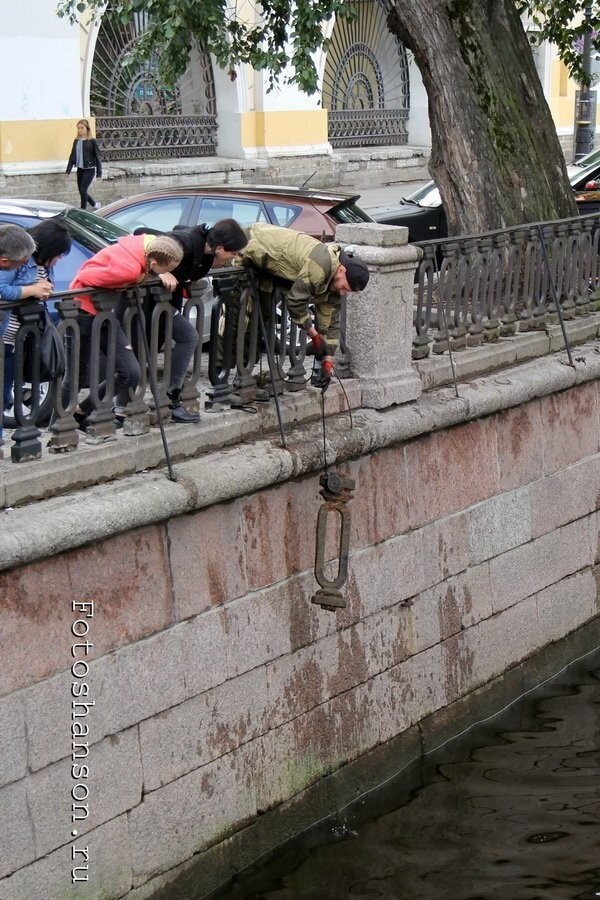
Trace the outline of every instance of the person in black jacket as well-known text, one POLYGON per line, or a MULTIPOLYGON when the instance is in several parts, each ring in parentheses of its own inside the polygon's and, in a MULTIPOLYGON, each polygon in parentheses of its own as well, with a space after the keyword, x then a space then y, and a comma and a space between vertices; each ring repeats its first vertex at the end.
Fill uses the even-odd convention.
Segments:
POLYGON ((100 209, 101 204, 95 201, 89 193, 89 188, 95 175, 100 178, 102 174, 102 163, 97 142, 91 135, 91 129, 89 123, 85 118, 77 122, 77 137, 73 143, 66 171, 67 179, 75 165, 77 172, 77 183, 81 201, 80 205, 82 209, 86 209, 89 202, 94 210, 100 209))
MULTIPOLYGON (((184 302, 188 295, 189 285, 207 275, 210 270, 234 259, 248 242, 247 234, 235 219, 222 219, 209 228, 206 224, 191 227, 179 226, 166 234, 177 241, 183 249, 183 259, 171 273, 163 278, 164 286, 172 292, 171 304, 175 307, 172 329, 174 346, 172 358, 170 385, 167 392, 170 402, 169 406, 173 421, 184 423, 197 423, 200 416, 189 412, 182 406, 181 391, 186 371, 195 351, 198 341, 198 333, 192 324, 181 314, 184 302)), ((155 230, 139 228, 133 234, 148 233, 157 234, 155 230)), ((164 339, 161 335, 161 347, 164 339)), ((151 322, 148 314, 147 323, 151 322)))

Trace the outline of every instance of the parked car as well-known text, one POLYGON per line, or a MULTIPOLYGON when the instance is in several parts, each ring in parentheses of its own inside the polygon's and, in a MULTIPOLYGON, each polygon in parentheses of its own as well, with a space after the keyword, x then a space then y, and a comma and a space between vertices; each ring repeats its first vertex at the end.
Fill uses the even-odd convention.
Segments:
POLYGON ((269 223, 308 233, 319 239, 332 240, 337 224, 373 221, 372 217, 355 204, 360 195, 292 187, 266 186, 236 187, 209 187, 197 186, 157 191, 132 196, 107 205, 98 211, 99 216, 132 232, 139 227, 154 228, 161 231, 170 231, 177 225, 189 226, 205 223, 210 226, 221 218, 235 218, 244 228, 258 222, 269 223))
MULTIPOLYGON (((370 209, 370 213, 375 221, 385 224, 409 227, 409 241, 414 242, 441 239, 448 236, 447 222, 438 188, 433 181, 429 181, 413 193, 404 198, 396 205, 370 209)), ((589 188, 590 193, 587 197, 585 187, 596 179, 600 180, 600 159, 585 167, 576 166, 570 178, 570 182, 576 194, 577 204, 580 214, 594 213, 600 210, 600 196, 593 196, 594 188, 589 188)))
POLYGON ((59 215, 63 217, 72 239, 72 246, 70 252, 59 260, 55 267, 56 281, 55 285, 56 291, 66 290, 82 263, 109 243, 114 243, 118 238, 127 234, 126 230, 116 224, 100 219, 94 214, 63 203, 31 199, 0 199, 0 221, 18 224, 25 228, 29 228, 48 218, 59 215))

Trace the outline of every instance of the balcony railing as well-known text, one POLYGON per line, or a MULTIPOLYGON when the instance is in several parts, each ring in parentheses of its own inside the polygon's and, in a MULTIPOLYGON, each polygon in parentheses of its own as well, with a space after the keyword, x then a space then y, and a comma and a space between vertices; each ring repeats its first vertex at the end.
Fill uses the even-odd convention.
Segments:
POLYGON ((526 225, 485 234, 420 243, 424 254, 415 277, 415 333, 413 339, 413 359, 419 359, 451 349, 458 350, 522 331, 543 329, 558 316, 551 285, 555 286, 563 319, 570 319, 596 309, 600 295, 600 214, 565 220, 526 225))

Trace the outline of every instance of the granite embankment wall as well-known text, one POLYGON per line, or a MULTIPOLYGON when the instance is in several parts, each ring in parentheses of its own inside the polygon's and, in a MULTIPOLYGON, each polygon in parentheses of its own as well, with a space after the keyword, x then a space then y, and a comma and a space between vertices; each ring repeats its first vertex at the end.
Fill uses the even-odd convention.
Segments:
MULTIPOLYGON (((344 765, 414 726, 599 615, 600 399, 596 348, 583 348, 578 375, 554 356, 462 387, 460 400, 441 389, 404 407, 357 411, 352 432, 346 418, 329 424, 330 449, 356 481, 346 610, 330 614, 311 604, 318 483, 318 427, 304 426, 286 452, 266 440, 181 464, 177 485, 158 471, 89 490, 72 502, 51 500, 36 504, 36 522, 25 528, 26 510, 3 513, 15 564, 0 574, 2 609, 0 687, 0 899, 149 897, 197 856, 199 890, 216 886, 212 871, 228 874, 270 847, 265 837, 244 854, 236 840, 275 810, 344 765), (88 735, 74 740, 87 743, 87 778, 73 772, 73 683, 89 685, 88 735), (197 488, 217 460, 231 475, 228 499, 201 509, 197 488), (54 515, 56 533, 68 518, 72 545, 47 555, 54 515), (112 536, 85 545, 85 526, 103 517, 112 536), (87 808, 87 816, 72 823, 72 789, 87 808), (146 524, 131 529, 124 507, 146 524), (88 882, 70 884, 74 865, 88 882), (87 666, 70 670, 76 658, 87 666), (254 487, 243 477, 254 472, 254 487)), ((281 825, 280 837, 308 824, 299 802, 293 824, 281 825)))

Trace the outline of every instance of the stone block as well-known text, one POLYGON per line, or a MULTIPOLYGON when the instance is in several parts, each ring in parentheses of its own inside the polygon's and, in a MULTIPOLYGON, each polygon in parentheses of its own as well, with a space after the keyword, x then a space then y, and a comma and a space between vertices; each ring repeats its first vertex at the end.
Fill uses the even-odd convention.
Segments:
POLYGON ((318 507, 320 503, 318 477, 291 482, 260 492, 241 500, 248 587, 253 590, 264 587, 313 567, 314 563, 316 518, 318 507))
POLYGON ((0 637, 0 657, 4 661, 0 673, 0 696, 71 667, 72 659, 71 649, 75 639, 71 632, 72 623, 81 615, 72 611, 71 601, 94 601, 94 616, 89 621, 88 639, 95 644, 88 657, 96 659, 108 652, 166 627, 170 624, 172 603, 163 533, 160 527, 148 527, 16 569, 0 573, 0 593, 3 603, 3 628, 0 637))
POLYGON ((363 457, 348 468, 356 483, 355 494, 350 505, 352 520, 352 532, 350 544, 352 549, 373 545, 407 531, 409 526, 406 483, 403 452, 398 448, 391 448, 363 457))
POLYGON ((470 553, 472 563, 476 564, 527 542, 531 539, 531 514, 529 492, 527 488, 521 488, 510 492, 504 493, 476 505, 469 510, 470 553))
POLYGON ((469 564, 469 546, 468 513, 459 513, 454 515, 447 516, 420 529, 423 547, 424 573, 424 587, 432 586, 465 569, 469 564))
POLYGON ((546 332, 533 331, 517 333, 511 340, 514 342, 516 351, 516 361, 520 362, 525 360, 534 359, 547 354, 550 352, 550 341, 546 332))
POLYGON ((541 478, 543 474, 543 457, 541 452, 543 428, 540 401, 533 401, 522 406, 498 412, 496 420, 498 447, 498 461, 500 476, 500 485, 504 492, 524 485, 541 478))
POLYGON ((427 436, 408 443, 405 448, 409 505, 411 526, 415 528, 470 506, 500 492, 497 459, 496 429, 493 419, 483 419, 427 436))
POLYGON ((600 504, 600 456, 596 455, 565 468, 554 474, 541 479, 532 484, 530 488, 532 523, 532 536, 537 537, 596 510, 600 504))
MULTIPOLYGON (((149 639, 127 647, 91 663, 88 675, 84 680, 89 684, 89 696, 95 705, 89 712, 90 742, 95 743, 221 683, 227 678, 226 637, 221 610, 214 610, 176 626, 149 639)), ((29 765, 34 771, 70 754, 71 675, 68 671, 28 690, 25 695, 28 725, 29 765)))
POLYGON ((226 661, 228 677, 232 678, 291 651, 296 615, 308 616, 308 602, 301 579, 293 578, 287 581, 232 602, 223 609, 226 640, 218 650, 226 661))
POLYGON ((387 607, 395 605, 401 601, 417 594, 423 589, 424 577, 421 535, 417 532, 412 532, 352 554, 349 567, 349 573, 346 591, 348 602, 355 603, 365 616, 387 607))
POLYGON ((243 539, 239 501, 235 501, 172 520, 168 523, 169 553, 176 618, 180 620, 202 613, 211 607, 243 595, 247 589, 245 574, 245 549, 243 539))
POLYGON ((269 705, 269 724, 271 728, 277 727, 284 722, 296 717, 340 694, 349 691, 368 677, 367 648, 362 642, 363 630, 358 625, 328 636, 305 648, 274 661, 267 666, 269 705))
POLYGON ((24 706, 22 695, 18 694, 5 697, 0 700, 0 786, 17 780, 25 776, 27 769, 27 751, 24 706))
POLYGON ((27 793, 26 780, 22 779, 0 789, 0 814, 2 825, 0 832, 0 879, 29 863, 35 858, 35 846, 33 826, 27 800, 27 793))
POLYGON ((565 579, 537 594, 537 608, 541 634, 546 642, 556 641, 598 615, 598 590, 596 580, 591 570, 585 570, 565 579))
POLYGON ((490 560, 491 593, 494 612, 504 609, 540 591, 567 576, 592 564, 595 550, 592 546, 590 523, 587 519, 582 519, 503 554, 490 560))
POLYGON ((543 428, 542 432, 543 440, 542 446, 545 474, 551 474, 584 457, 598 453, 600 445, 599 410, 597 381, 593 381, 559 393, 555 393, 540 400, 543 428))
MULTIPOLYGON (((81 840, 73 839, 71 844, 66 844, 44 857, 26 866, 0 882, 0 900, 31 900, 40 897, 64 900, 78 900, 84 896, 87 900, 102 900, 109 897, 115 898, 124 896, 128 891, 132 882, 127 816, 123 814, 87 834, 81 840), (84 853, 73 854, 73 847, 79 850, 88 847, 89 862, 88 882, 79 881, 73 884, 71 877, 73 866, 85 866, 84 853)), ((81 879, 86 873, 82 869, 75 874, 81 879)))
POLYGON ((241 765, 243 748, 238 752, 229 754, 157 790, 145 795, 142 803, 130 812, 129 819, 133 873, 135 886, 191 857, 195 853, 217 842, 248 822, 257 812, 252 776, 241 765))
POLYGON ((269 715, 267 695, 267 672, 264 667, 244 674, 140 723, 140 742, 145 790, 152 791, 228 753, 266 731, 269 715))
POLYGON ((532 596, 478 623, 457 637, 465 644, 464 654, 468 654, 470 671, 474 674, 470 679, 463 679, 463 685, 473 689, 502 674, 505 670, 533 653, 544 645, 545 640, 540 631, 538 615, 537 598, 532 596))
POLYGON ((36 838, 36 851, 38 855, 44 855, 60 846, 71 842, 73 828, 78 831, 80 839, 85 839, 86 833, 140 804, 142 793, 142 773, 137 732, 136 728, 108 738, 91 748, 87 757, 78 761, 89 768, 88 778, 72 778, 71 759, 59 761, 27 778, 27 796, 36 838), (85 783, 89 791, 88 799, 83 802, 88 803, 89 817, 71 823, 72 790, 75 785, 85 783))

